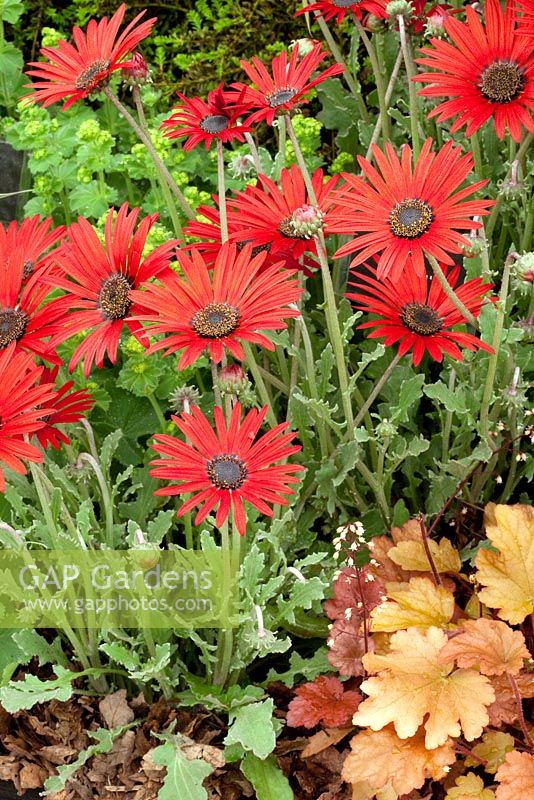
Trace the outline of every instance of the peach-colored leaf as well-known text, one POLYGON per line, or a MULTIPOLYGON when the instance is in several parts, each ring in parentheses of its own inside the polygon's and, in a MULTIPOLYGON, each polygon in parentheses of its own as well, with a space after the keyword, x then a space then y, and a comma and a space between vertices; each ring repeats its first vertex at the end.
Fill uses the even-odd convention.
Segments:
POLYGON ((466 766, 471 766, 475 767, 480 765, 480 758, 484 763, 484 770, 490 774, 494 774, 504 761, 507 753, 512 751, 515 745, 514 738, 509 734, 499 731, 489 731, 483 735, 481 743, 476 744, 472 749, 472 753, 478 758, 466 757, 465 762, 466 766))
POLYGON ((454 597, 452 593, 440 586, 436 586, 433 581, 425 577, 414 577, 406 584, 395 585, 394 590, 389 583, 386 587, 389 599, 374 609, 371 614, 372 623, 371 627, 372 631, 392 632, 414 626, 423 628, 447 626, 452 616, 454 609, 454 597))
MULTIPOLYGON (((405 570, 431 572, 431 567, 422 541, 407 540, 409 541, 401 541, 388 551, 388 557, 405 570)), ((461 561, 459 552, 452 545, 448 539, 442 538, 439 543, 433 540, 429 540, 428 544, 431 555, 437 570, 442 573, 459 573, 461 569, 461 561)))
MULTIPOLYGON (((513 724, 517 722, 518 716, 518 711, 514 695, 506 675, 500 676, 492 676, 490 680, 494 689, 496 698, 488 709, 491 727, 498 727, 503 724, 513 724)), ((524 673, 519 674, 515 679, 519 689, 521 696, 525 699, 534 697, 534 673, 524 673)))
POLYGON ((302 758, 307 758, 318 754, 329 747, 338 743, 350 733, 355 728, 351 727, 343 728, 331 728, 324 730, 320 730, 309 738, 308 743, 304 748, 300 754, 302 758))
POLYGON ((527 800, 527 798, 534 798, 534 755, 527 753, 522 753, 515 750, 507 754, 506 759, 497 772, 495 777, 499 784, 496 793, 497 800, 527 800))
POLYGON ((411 737, 424 722, 426 747, 431 750, 444 744, 449 736, 456 737, 462 733, 468 742, 478 738, 488 723, 487 707, 496 699, 489 679, 473 670, 454 670, 454 662, 442 664, 439 658, 440 652, 447 642, 447 636, 442 630, 432 627, 424 631, 414 628, 392 634, 390 652, 384 655, 368 653, 363 660, 366 671, 379 674, 363 682, 361 688, 369 697, 362 702, 353 718, 355 724, 379 730, 392 722, 400 739, 411 737))
POLYGON ((490 789, 485 788, 482 779, 474 773, 470 772, 463 776, 456 778, 456 786, 448 790, 445 800, 495 800, 495 793, 490 789))
POLYGON ((440 654, 443 661, 455 660, 458 666, 462 668, 478 667, 481 673, 487 675, 499 675, 506 672, 515 675, 522 669, 524 660, 530 657, 523 634, 519 631, 514 630, 505 623, 501 621, 480 618, 476 620, 469 620, 462 623, 463 631, 449 641, 440 654))
POLYGON ((534 507, 525 505, 503 505, 487 504, 485 511, 485 522, 487 537, 499 552, 480 549, 476 556, 477 579, 484 587, 479 593, 479 598, 486 606, 499 609, 497 613, 503 619, 512 624, 520 624, 526 616, 534 611, 534 507))
POLYGON ((351 742, 351 752, 345 761, 342 776, 349 783, 356 784, 361 781, 366 781, 375 792, 383 788, 390 782, 393 789, 399 794, 406 794, 412 790, 422 786, 427 778, 440 779, 445 776, 447 767, 455 761, 456 757, 452 742, 446 740, 443 745, 432 750, 426 750, 424 734, 420 731, 414 737, 407 739, 400 739, 391 727, 376 732, 368 730, 355 735, 351 742))

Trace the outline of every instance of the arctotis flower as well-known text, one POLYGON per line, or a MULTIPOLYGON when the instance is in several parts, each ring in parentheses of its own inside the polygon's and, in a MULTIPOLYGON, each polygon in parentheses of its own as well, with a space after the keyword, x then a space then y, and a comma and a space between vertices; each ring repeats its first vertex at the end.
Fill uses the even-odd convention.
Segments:
POLYGON ((217 505, 216 524, 219 529, 232 511, 237 529, 242 536, 246 531, 246 516, 243 503, 248 502, 264 515, 272 516, 271 504, 288 505, 284 495, 294 494, 290 485, 299 482, 294 473, 302 471, 304 467, 294 464, 275 464, 287 459, 302 448, 292 442, 295 434, 287 431, 288 423, 282 423, 261 436, 257 436, 268 409, 264 407, 260 412, 253 408, 241 422, 241 407, 238 402, 233 409, 231 419, 227 426, 221 407, 214 407, 215 431, 198 407, 192 405, 190 414, 184 413, 172 419, 190 444, 165 434, 155 434, 153 449, 163 457, 152 461, 150 474, 154 477, 172 482, 170 486, 158 489, 154 494, 167 495, 193 494, 177 512, 181 517, 196 506, 201 506, 194 523, 199 525, 217 505))
POLYGON ((23 259, 23 279, 25 280, 35 271, 39 270, 50 262, 51 256, 51 250, 65 234, 65 226, 54 227, 51 218, 42 219, 37 215, 31 218, 26 218, 20 223, 12 221, 5 230, 0 224, 0 261, 6 264, 11 253, 17 249, 21 248, 23 259))
POLYGON ((313 204, 308 194, 302 173, 295 163, 290 168, 282 170, 279 185, 265 175, 259 175, 257 185, 237 194, 231 202, 231 207, 228 214, 229 223, 239 223, 239 231, 230 233, 230 238, 237 241, 247 241, 257 248, 268 246, 270 254, 283 253, 289 250, 296 260, 307 252, 316 255, 316 248, 314 237, 323 228, 328 231, 329 220, 334 207, 334 192, 339 180, 338 176, 330 177, 325 184, 322 169, 317 169, 312 178, 312 184, 316 195, 317 205, 313 204))
POLYGON ((163 350, 168 354, 184 349, 178 365, 181 370, 194 362, 204 350, 208 350, 211 360, 221 362, 225 347, 237 360, 243 360, 245 354, 240 341, 249 341, 273 351, 274 346, 262 331, 283 329, 287 327, 284 319, 299 316, 298 309, 288 307, 299 299, 301 289, 293 273, 277 264, 262 270, 265 252, 252 257, 250 245, 238 252, 235 245, 225 244, 221 248, 211 273, 199 252, 192 248, 190 257, 181 251, 177 257, 184 277, 173 273, 167 274, 160 284, 149 284, 140 292, 133 293, 134 298, 147 310, 137 318, 149 323, 144 334, 167 334, 164 338, 152 345, 150 351, 163 350))
POLYGON ((31 62, 29 66, 34 67, 26 74, 39 79, 26 87, 34 90, 28 97, 44 106, 60 101, 65 101, 63 109, 67 108, 78 100, 82 99, 106 86, 113 72, 129 65, 125 58, 135 50, 139 43, 149 35, 156 18, 140 22, 146 11, 141 11, 119 36, 119 29, 127 7, 123 3, 110 19, 90 20, 85 33, 78 27, 73 28, 74 45, 61 40, 56 48, 47 47, 40 49, 47 62, 31 62))
POLYGON ((235 141, 243 142, 245 138, 244 134, 253 130, 249 125, 238 123, 238 118, 248 111, 251 105, 239 102, 239 96, 234 93, 224 92, 222 82, 218 88, 209 93, 206 101, 198 97, 188 99, 183 94, 177 93, 183 103, 172 110, 172 115, 161 123, 161 127, 165 129, 165 136, 169 138, 187 137, 184 148, 187 152, 203 142, 208 150, 214 138, 220 140, 224 143, 235 141))
POLYGON ((54 301, 45 302, 52 289, 45 279, 53 272, 50 266, 42 265, 37 270, 31 256, 39 253, 43 240, 50 242, 50 237, 42 236, 42 228, 33 225, 33 220, 27 220, 30 224, 19 229, 10 226, 7 234, 0 226, 0 353, 14 343, 17 350, 22 349, 53 363, 60 365, 61 361, 50 344, 50 337, 54 330, 54 326, 61 312, 54 306, 54 301), (35 248, 26 239, 26 234, 36 227, 35 248), (10 245, 20 244, 12 249, 10 245))
POLYGON ((304 56, 300 59, 298 46, 293 47, 289 60, 286 50, 272 60, 270 75, 264 64, 257 58, 252 58, 252 64, 244 60, 240 62, 243 69, 257 88, 252 88, 240 83, 231 84, 239 93, 244 92, 243 101, 249 103, 256 109, 248 119, 249 123, 264 120, 270 125, 279 113, 287 113, 300 103, 307 102, 306 96, 310 89, 329 78, 343 72, 345 68, 337 64, 329 67, 312 79, 312 75, 327 55, 319 42, 304 56))
MULTIPOLYGON (((378 319, 365 322, 357 327, 364 329, 373 329, 369 338, 382 338, 387 346, 399 342, 398 352, 401 356, 412 350, 413 365, 418 366, 426 352, 435 360, 441 362, 445 353, 458 360, 463 360, 460 346, 473 351, 481 349, 493 354, 493 349, 473 335, 453 328, 458 325, 466 324, 466 321, 447 296, 437 280, 407 270, 395 281, 388 279, 377 280, 376 270, 370 270, 370 275, 360 271, 353 273, 355 280, 349 284, 354 290, 345 295, 353 301, 355 308, 377 315, 378 319)), ((444 268, 447 281, 457 296, 474 317, 478 317, 486 296, 492 285, 483 283, 481 278, 476 278, 458 286, 460 267, 444 268)))
POLYGON ((341 24, 346 15, 354 15, 361 20, 364 11, 378 18, 387 18, 387 13, 385 9, 386 3, 381 0, 318 0, 317 2, 313 2, 296 12, 295 17, 310 12, 316 12, 317 16, 323 17, 325 21, 335 18, 337 24, 341 24))
POLYGON ((115 363, 121 333, 125 324, 134 336, 139 336, 140 323, 133 319, 139 311, 132 298, 132 291, 145 281, 170 269, 169 264, 178 241, 172 240, 159 246, 144 258, 143 251, 149 231, 158 218, 157 214, 144 217, 136 228, 139 209, 129 211, 125 203, 116 215, 112 208, 108 214, 105 227, 105 243, 101 243, 96 231, 83 217, 68 228, 68 239, 58 251, 57 260, 62 275, 53 278, 53 285, 64 290, 66 294, 51 303, 61 316, 56 326, 53 339, 54 346, 83 331, 87 332, 83 342, 76 348, 68 367, 72 370, 83 358, 85 378, 89 375, 93 361, 102 368, 106 352, 111 362, 115 363))
POLYGON ((507 129, 515 141, 520 141, 523 126, 530 131, 534 131, 534 53, 531 39, 517 34, 516 0, 507 0, 504 12, 498 0, 486 0, 484 26, 475 10, 470 4, 466 6, 467 20, 464 24, 451 16, 443 22, 450 41, 431 39, 431 46, 422 50, 424 56, 415 60, 421 65, 434 71, 420 73, 414 80, 430 84, 417 93, 424 96, 446 98, 428 115, 441 121, 457 117, 450 128, 453 133, 465 125, 468 138, 489 119, 493 118, 496 133, 502 139, 507 129))
POLYGON ((331 214, 329 231, 354 235, 358 237, 337 249, 336 257, 357 253, 350 265, 356 266, 376 256, 378 260, 378 279, 388 276, 395 281, 406 268, 412 268, 421 276, 425 274, 424 254, 428 253, 446 265, 453 265, 451 254, 460 254, 462 245, 469 245, 469 241, 461 232, 481 227, 481 223, 473 221, 473 216, 487 214, 487 208, 494 203, 490 200, 465 200, 488 182, 483 180, 460 190, 472 167, 472 154, 460 155, 460 147, 455 147, 450 139, 438 153, 431 152, 432 139, 428 138, 424 144, 419 157, 413 168, 411 148, 404 144, 400 160, 388 142, 385 155, 376 145, 373 150, 377 169, 361 156, 357 158, 368 181, 351 174, 343 174, 347 184, 334 194, 337 209, 331 214))
POLYGON ((5 478, 2 466, 7 467, 20 474, 26 474, 25 461, 36 463, 43 462, 43 454, 36 446, 26 441, 24 437, 29 437, 45 425, 44 418, 54 410, 53 405, 55 394, 53 385, 45 382, 38 383, 44 368, 36 366, 32 355, 17 351, 13 343, 0 352, 0 491, 5 492, 5 478))
MULTIPOLYGON (((70 381, 57 388, 54 398, 47 402, 51 410, 43 419, 44 426, 36 432, 36 436, 41 446, 45 449, 50 445, 57 451, 60 447, 60 443, 69 444, 70 440, 64 432, 56 426, 76 422, 84 418, 86 412, 91 409, 94 403, 92 395, 83 390, 70 391, 75 383, 70 381)), ((59 368, 56 367, 52 370, 48 369, 43 370, 39 384, 55 385, 59 368)))

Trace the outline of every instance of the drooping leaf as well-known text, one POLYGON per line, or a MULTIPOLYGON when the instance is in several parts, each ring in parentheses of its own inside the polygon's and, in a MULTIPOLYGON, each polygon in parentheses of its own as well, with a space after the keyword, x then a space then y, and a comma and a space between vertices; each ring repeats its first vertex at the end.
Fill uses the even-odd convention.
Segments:
POLYGON ((498 609, 498 616, 512 624, 519 624, 534 611, 534 507, 524 505, 503 505, 487 504, 485 511, 485 522, 487 537, 499 552, 480 550, 476 556, 477 579, 484 587, 479 593, 480 600, 489 607, 498 609))
POLYGON ((446 776, 446 767, 455 762, 456 756, 452 742, 446 739, 441 746, 430 750, 426 748, 424 735, 419 731, 416 736, 402 740, 391 727, 376 732, 367 730, 357 734, 351 741, 351 752, 345 760, 342 775, 347 782, 354 784, 367 781, 373 793, 391 783, 392 788, 399 794, 406 794, 422 786, 427 778, 438 780, 446 776))
POLYGON ((266 758, 274 749, 276 742, 276 736, 273 721, 274 702, 271 698, 260 702, 252 703, 234 710, 230 714, 230 724, 228 733, 224 741, 227 746, 239 742, 245 750, 251 751, 260 759, 266 758))
POLYGON ((370 653, 362 658, 367 672, 379 674, 363 682, 360 689, 370 696, 361 703, 353 719, 355 724, 379 730, 392 722, 400 739, 411 737, 424 722, 426 748, 433 749, 444 744, 449 736, 456 737, 462 733, 468 742, 478 738, 488 723, 487 707, 496 698, 489 679, 473 670, 453 670, 453 662, 441 664, 438 655, 448 640, 445 632, 437 628, 429 628, 424 631, 414 628, 392 634, 389 652, 385 655, 370 653))
POLYGON ((456 660, 457 665, 462 668, 478 667, 483 675, 500 675, 506 672, 515 675, 523 668, 524 659, 530 658, 530 654, 526 646, 522 632, 511 629, 505 622, 480 618, 475 620, 469 620, 462 623, 463 632, 451 639, 443 649, 441 655, 443 661, 456 660))
POLYGON ((426 578, 413 578, 406 584, 399 584, 387 585, 388 600, 375 608, 371 613, 373 632, 392 632, 414 626, 422 628, 446 626, 451 619, 454 611, 454 595, 442 586, 436 586, 432 579, 426 578))
POLYGON ((507 754, 506 759, 497 772, 495 777, 499 784, 496 793, 497 800, 515 800, 534 797, 534 755, 529 753, 522 753, 515 750, 507 754))
POLYGON ((362 698, 358 691, 345 691, 343 684, 336 678, 332 676, 319 676, 315 681, 301 685, 296 690, 296 697, 290 702, 286 721, 289 726, 312 728, 321 723, 328 727, 341 727, 349 723, 362 698))

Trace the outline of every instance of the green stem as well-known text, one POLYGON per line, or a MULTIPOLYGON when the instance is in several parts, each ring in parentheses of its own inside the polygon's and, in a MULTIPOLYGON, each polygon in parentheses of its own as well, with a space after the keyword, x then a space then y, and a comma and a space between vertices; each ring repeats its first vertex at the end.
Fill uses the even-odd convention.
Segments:
MULTIPOLYGON (((306 376, 308 383, 311 397, 316 400, 320 400, 316 379, 316 371, 311 340, 305 320, 302 317, 302 335, 305 353, 306 363, 306 376)), ((318 432, 321 454, 323 461, 327 458, 329 453, 327 432, 324 420, 321 419, 318 423, 318 432)))
POLYGON ((162 180, 172 191, 185 214, 190 219, 195 219, 195 213, 187 201, 180 189, 177 185, 168 169, 159 156, 150 137, 145 133, 127 109, 111 91, 108 86, 102 90, 116 108, 146 147, 162 180))
POLYGON ((257 363, 250 345, 248 342, 242 342, 246 360, 246 365, 253 377, 255 385, 261 400, 262 404, 268 406, 267 419, 270 425, 277 426, 278 422, 272 408, 272 401, 257 363))
POLYGON ((216 362, 211 359, 210 362, 213 389, 214 395, 215 405, 222 407, 222 398, 220 390, 217 384, 218 380, 218 368, 216 362))
POLYGON ((343 76, 352 94, 356 100, 361 119, 367 124, 370 120, 369 112, 362 96, 361 89, 358 82, 353 75, 343 57, 341 51, 334 38, 328 26, 320 12, 316 12, 315 17, 332 55, 337 63, 344 68, 343 76))
MULTIPOLYGON (((354 423, 351 401, 349 394, 349 381, 345 354, 338 316, 338 312, 335 297, 328 261, 323 231, 319 232, 315 238, 320 264, 326 306, 325 310, 327 326, 335 357, 340 386, 341 397, 348 428, 353 433, 354 423)), ((310 201, 313 205, 318 206, 317 199, 310 175, 289 116, 285 116, 285 120, 288 134, 292 143, 297 159, 308 193, 310 201)))
MULTIPOLYGON (((219 632, 217 665, 215 669, 214 680, 215 685, 224 686, 228 677, 231 665, 233 646, 233 631, 231 627, 227 627, 219 632)), ((221 547, 223 560, 224 580, 224 585, 222 588, 225 598, 230 599, 232 575, 232 555, 230 545, 228 518, 221 526, 220 530, 221 536, 221 547)))
POLYGON ((368 398, 360 409, 354 421, 354 426, 357 427, 363 419, 374 401, 378 396, 384 386, 390 378, 392 373, 402 357, 397 353, 392 360, 380 378, 376 383, 368 398))
POLYGON ((218 139, 217 142, 217 155, 218 177, 218 186, 219 208, 221 235, 221 240, 223 244, 228 241, 228 233, 227 210, 226 200, 225 179, 225 170, 223 146, 222 140, 218 139))
POLYGON ((82 452, 78 457, 78 461, 84 461, 92 467, 98 482, 104 507, 106 530, 106 542, 109 548, 113 550, 114 542, 113 519, 113 507, 111 495, 105 478, 100 465, 96 459, 88 453, 82 452))
MULTIPOLYGON (((444 465, 448 460, 449 456, 450 436, 452 427, 453 415, 453 411, 446 411, 445 422, 443 429, 442 440, 442 461, 444 465)), ((456 372, 454 368, 452 368, 449 376, 448 387, 450 393, 454 394, 454 389, 456 377, 456 372)))
POLYGON ((447 280, 436 259, 431 254, 425 253, 426 257, 432 269, 433 273, 450 301, 471 326, 478 331, 480 330, 477 320, 457 296, 447 280))
POLYGON ((165 432, 166 427, 167 423, 163 413, 160 405, 153 392, 148 392, 146 396, 150 402, 158 419, 159 424, 162 432, 165 432))
POLYGON ((262 174, 262 169, 259 154, 255 141, 250 133, 244 133, 245 139, 249 147, 254 164, 257 174, 262 174))
POLYGON ((390 120, 385 95, 385 89, 384 80, 376 52, 373 45, 359 19, 354 17, 355 23, 365 47, 372 65, 378 97, 382 131, 384 140, 389 140, 391 136, 390 120))
POLYGON ((477 175, 481 178, 483 177, 483 171, 481 151, 479 138, 477 132, 475 131, 470 138, 471 145, 474 162, 475 171, 477 175))
POLYGON ((415 161, 418 157, 420 152, 420 141, 418 124, 419 118, 419 109, 418 104, 417 89, 413 79, 416 75, 416 71, 413 56, 410 37, 406 30, 404 17, 400 14, 397 18, 398 21, 402 52, 403 54, 408 81, 409 100, 410 110, 410 119, 412 146, 415 161))
MULTIPOLYGON (((385 99, 386 105, 389 105, 398 76, 403 58, 402 48, 398 53, 388 84, 385 95, 385 99)), ((381 117, 379 117, 376 123, 366 155, 366 159, 369 160, 372 155, 372 151, 373 145, 377 142, 380 135, 382 123, 381 117)))
POLYGON ((277 117, 278 145, 278 152, 275 158, 275 180, 280 180, 281 170, 285 167, 286 161, 286 126, 284 121, 286 115, 277 117))
POLYGON ((504 322, 506 302, 508 294, 510 273, 511 266, 516 256, 511 254, 507 258, 504 265, 497 315, 492 343, 494 353, 489 357, 488 368, 481 405, 480 416, 480 429, 481 437, 485 439, 493 446, 493 443, 489 434, 489 409, 491 404, 502 336, 504 322))

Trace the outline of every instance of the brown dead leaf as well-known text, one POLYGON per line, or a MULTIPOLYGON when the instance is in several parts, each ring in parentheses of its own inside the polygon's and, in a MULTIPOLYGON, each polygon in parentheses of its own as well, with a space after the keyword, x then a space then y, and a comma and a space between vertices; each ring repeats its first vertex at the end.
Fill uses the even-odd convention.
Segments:
POLYGON ((186 744, 181 747, 181 750, 188 760, 194 760, 201 759, 205 761, 216 769, 222 768, 226 763, 223 751, 219 748, 205 744, 194 743, 186 744))
POLYGON ((105 723, 109 729, 129 724, 134 720, 134 712, 128 704, 126 690, 121 689, 103 698, 99 703, 99 709, 105 723))
POLYGON ((343 728, 329 728, 318 732, 309 738, 308 743, 301 753, 301 758, 307 758, 316 755, 329 747, 338 743, 350 733, 355 728, 351 727, 343 728))
POLYGON ((43 782, 50 776, 47 770, 35 764, 28 764, 23 766, 19 774, 20 788, 24 790, 31 789, 39 789, 43 787, 43 782))

